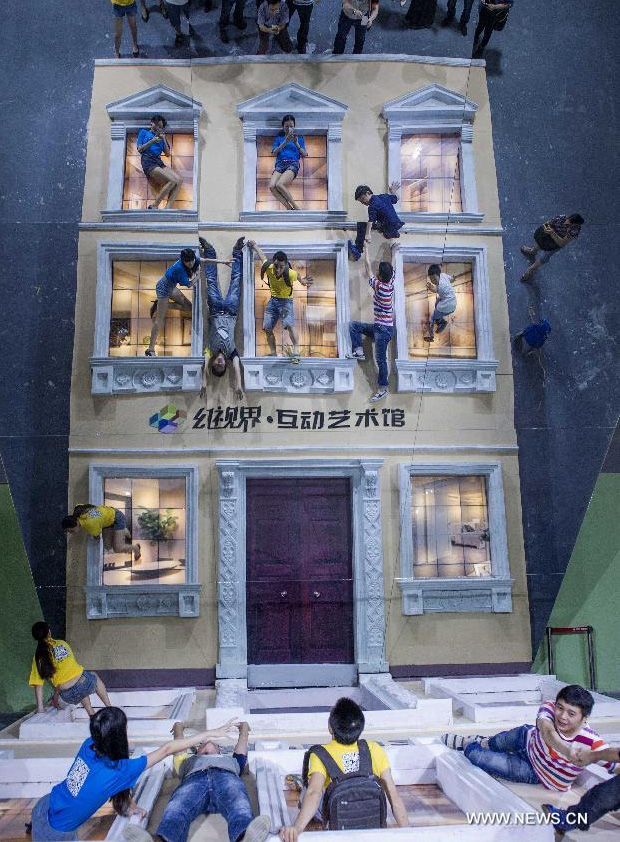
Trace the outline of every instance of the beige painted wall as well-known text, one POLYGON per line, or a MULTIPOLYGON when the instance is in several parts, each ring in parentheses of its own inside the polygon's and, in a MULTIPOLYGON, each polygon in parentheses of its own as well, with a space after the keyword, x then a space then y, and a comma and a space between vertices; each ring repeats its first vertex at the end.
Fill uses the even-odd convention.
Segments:
MULTIPOLYGON (((247 394, 243 404, 262 407, 263 423, 253 432, 192 430, 191 418, 201 406, 235 406, 227 377, 218 382, 204 404, 195 394, 91 397, 88 359, 93 347, 98 242, 194 244, 195 236, 173 231, 123 232, 111 224, 103 230, 85 230, 80 233, 74 363, 72 384, 69 507, 88 498, 88 464, 197 464, 200 470, 199 570, 203 589, 199 619, 85 620, 85 543, 73 538, 67 556, 68 636, 82 661, 92 668, 212 667, 217 659, 217 481, 216 458, 280 455, 302 458, 303 449, 316 458, 384 458, 381 472, 388 660, 392 665, 526 661, 530 659, 529 624, 521 519, 517 452, 498 454, 494 447, 517 444, 513 418, 513 389, 501 236, 463 234, 451 228, 446 234, 404 233, 401 243, 415 245, 485 245, 488 251, 494 350, 499 363, 495 394, 458 396, 391 394, 377 409, 405 409, 407 425, 402 429, 360 428, 332 431, 281 431, 264 420, 279 409, 364 411, 376 381, 372 362, 357 367, 355 392, 332 397, 247 394), (400 591, 393 580, 399 574, 398 463, 416 461, 497 461, 502 461, 511 571, 514 581, 512 614, 434 614, 417 617, 402 617, 400 591), (148 426, 148 418, 168 402, 187 412, 188 420, 179 434, 163 436, 148 426), (482 446, 481 451, 419 453, 417 446, 482 446), (158 455, 114 455, 125 447, 159 450, 158 455), (283 455, 281 446, 298 448, 283 455)), ((105 204, 110 134, 105 104, 161 82, 202 102, 199 219, 212 222, 238 221, 243 183, 241 127, 234 104, 292 80, 350 105, 343 129, 345 206, 351 220, 363 219, 363 208, 350 195, 361 180, 380 192, 386 188, 387 155, 385 122, 379 116, 384 102, 436 81, 478 103, 474 139, 479 205, 485 216, 484 225, 500 225, 487 90, 484 69, 398 62, 289 63, 220 65, 96 67, 89 130, 83 220, 96 223, 105 204)), ((347 238, 342 229, 275 233, 257 225, 246 233, 261 242, 320 242, 347 238)), ((350 264, 351 318, 371 318, 370 297, 360 264, 350 264)), ((210 228, 201 231, 223 255, 241 232, 210 228)), ((386 245, 373 241, 372 259, 386 259, 386 245)))

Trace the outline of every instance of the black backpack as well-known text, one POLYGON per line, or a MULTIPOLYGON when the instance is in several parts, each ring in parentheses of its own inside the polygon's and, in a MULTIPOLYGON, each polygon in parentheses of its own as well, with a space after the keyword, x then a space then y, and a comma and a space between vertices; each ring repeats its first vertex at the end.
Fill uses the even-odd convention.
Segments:
POLYGON ((358 740, 359 760, 359 771, 350 773, 344 773, 326 749, 320 745, 313 745, 304 755, 302 776, 305 787, 308 783, 309 758, 312 753, 323 763, 331 781, 324 794, 322 812, 324 825, 330 830, 344 830, 386 828, 387 815, 387 799, 379 779, 372 771, 372 759, 366 740, 358 740))

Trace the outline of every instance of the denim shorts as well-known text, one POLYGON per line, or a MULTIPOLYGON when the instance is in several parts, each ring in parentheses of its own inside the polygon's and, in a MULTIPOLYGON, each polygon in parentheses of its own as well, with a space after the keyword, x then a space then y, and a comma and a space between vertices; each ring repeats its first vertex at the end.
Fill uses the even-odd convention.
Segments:
POLYGON ((148 176, 155 168, 165 168, 166 166, 158 155, 149 154, 148 151, 141 154, 141 164, 144 174, 148 176))
POLYGON ((281 174, 288 170, 292 171, 296 177, 300 168, 300 161, 288 160, 284 159, 275 163, 275 171, 281 174))
POLYGON ((50 801, 50 794, 48 793, 37 801, 32 811, 31 817, 32 827, 32 838, 33 842, 59 842, 62 840, 73 840, 77 839, 77 829, 69 832, 57 831, 50 825, 48 816, 50 801))
POLYGON ((283 328, 289 328, 293 326, 295 322, 294 315, 294 305, 293 298, 281 298, 271 297, 265 309, 263 321, 263 329, 268 330, 272 330, 281 318, 283 328))
POLYGON ((85 698, 91 695, 95 692, 97 681, 95 674, 87 670, 83 670, 83 673, 75 684, 69 688, 59 691, 60 698, 67 704, 79 704, 85 698))
POLYGON ((136 1, 128 5, 119 5, 113 2, 113 10, 115 18, 122 18, 126 16, 129 17, 136 16, 137 12, 136 1))
POLYGON ((127 524, 125 516, 120 510, 116 509, 114 521, 111 527, 116 531, 123 531, 127 529, 127 524))

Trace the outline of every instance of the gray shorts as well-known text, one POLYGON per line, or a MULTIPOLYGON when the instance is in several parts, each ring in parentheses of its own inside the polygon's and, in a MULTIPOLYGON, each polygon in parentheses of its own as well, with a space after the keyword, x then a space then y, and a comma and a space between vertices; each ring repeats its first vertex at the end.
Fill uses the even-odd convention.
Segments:
POLYGON ((94 673, 85 669, 77 682, 69 688, 59 691, 60 698, 67 704, 79 704, 85 698, 93 694, 96 689, 97 679, 94 673))
POLYGON ((57 831, 50 825, 48 816, 50 800, 50 795, 49 793, 37 801, 32 811, 31 817, 32 827, 32 837, 33 842, 58 842, 66 840, 77 840, 77 829, 70 832, 57 831))

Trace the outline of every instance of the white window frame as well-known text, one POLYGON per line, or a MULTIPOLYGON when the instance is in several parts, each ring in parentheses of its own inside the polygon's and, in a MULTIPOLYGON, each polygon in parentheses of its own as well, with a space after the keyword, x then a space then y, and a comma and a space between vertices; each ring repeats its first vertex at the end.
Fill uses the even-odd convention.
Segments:
POLYGON ((486 248, 482 246, 408 246, 398 243, 393 250, 396 277, 395 300, 397 336, 396 340, 397 354, 396 358, 397 388, 399 392, 423 392, 441 394, 480 393, 494 392, 496 388, 495 374, 498 364, 493 352, 492 325, 490 306, 490 289, 487 254, 486 248), (462 262, 471 264, 474 301, 474 313, 477 357, 472 359, 446 358, 410 359, 408 352, 403 263, 439 263, 462 262))
POLYGON ((113 282, 113 261, 179 260, 180 251, 188 244, 146 244, 135 242, 130 243, 101 243, 98 247, 95 327, 93 355, 90 360, 91 370, 91 394, 96 395, 129 394, 200 390, 203 362, 203 320, 201 287, 197 285, 193 299, 191 337, 191 357, 162 356, 158 357, 117 357, 109 355, 109 339, 113 282))
POLYGON ((262 391, 295 394, 325 394, 352 391, 354 387, 355 361, 344 357, 350 350, 349 326, 350 315, 349 268, 346 241, 309 243, 294 245, 287 243, 259 243, 268 258, 275 252, 282 249, 292 261, 305 259, 334 258, 336 283, 336 326, 338 358, 302 358, 299 364, 293 365, 285 358, 256 357, 255 290, 253 254, 247 246, 244 251, 243 310, 244 355, 243 359, 245 391, 262 391))
POLYGON ((476 184, 473 146, 474 120, 478 106, 462 95, 437 84, 432 84, 422 89, 390 101, 383 106, 382 114, 388 124, 388 183, 401 182, 401 142, 404 135, 427 134, 454 135, 460 138, 459 153, 461 201, 463 210, 459 212, 420 212, 402 211, 400 199, 396 207, 399 214, 405 222, 471 223, 484 221, 484 214, 479 211, 476 184))
POLYGON ((444 612, 479 612, 512 613, 512 586, 514 582, 510 574, 502 468, 499 462, 480 463, 462 462, 458 463, 430 463, 400 464, 399 469, 400 513, 400 577, 397 581, 402 594, 402 610, 404 615, 444 612), (492 573, 491 577, 469 578, 439 578, 431 579, 415 578, 414 551, 411 510, 411 476, 484 476, 486 481, 492 573))
POLYGON ((103 222, 153 222, 164 222, 171 221, 198 222, 199 152, 198 148, 199 130, 199 121, 202 104, 163 85, 156 85, 144 91, 111 103, 106 106, 111 123, 111 140, 106 208, 102 212, 103 222), (178 133, 193 134, 194 142, 193 203, 192 209, 148 210, 122 210, 127 134, 149 126, 152 114, 159 114, 167 120, 166 132, 172 135, 178 133))
POLYGON ((150 478, 163 479, 175 477, 186 477, 186 582, 182 584, 103 585, 103 541, 87 540, 87 555, 86 614, 88 620, 129 617, 147 617, 160 616, 195 617, 199 615, 201 585, 198 580, 198 500, 199 470, 197 466, 180 464, 173 467, 139 467, 127 465, 91 465, 89 469, 89 502, 99 505, 104 503, 104 479, 109 478, 150 478))
POLYGON ((305 223, 312 222, 332 225, 347 220, 343 202, 342 175, 342 123, 348 109, 346 105, 295 83, 289 83, 247 100, 237 105, 237 113, 243 124, 243 207, 239 221, 281 221, 286 213, 286 222, 305 223), (323 135, 327 137, 328 205, 327 211, 299 211, 292 214, 288 211, 256 211, 257 143, 258 136, 275 136, 281 129, 281 118, 288 113, 295 115, 297 131, 304 135, 323 135))

